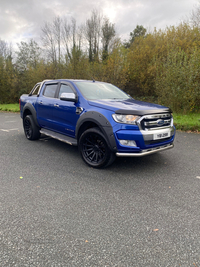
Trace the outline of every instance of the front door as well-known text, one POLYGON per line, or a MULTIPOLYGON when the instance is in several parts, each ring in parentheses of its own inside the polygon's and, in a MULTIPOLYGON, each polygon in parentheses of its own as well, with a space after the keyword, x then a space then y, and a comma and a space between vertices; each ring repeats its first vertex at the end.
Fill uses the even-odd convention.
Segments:
POLYGON ((77 121, 79 117, 80 116, 76 114, 77 104, 77 103, 69 101, 60 100, 60 97, 62 93, 74 93, 74 90, 70 84, 66 83, 60 83, 60 86, 57 94, 57 98, 55 99, 54 110, 54 126, 58 132, 62 133, 63 134, 68 135, 72 137, 75 137, 75 130, 77 121))

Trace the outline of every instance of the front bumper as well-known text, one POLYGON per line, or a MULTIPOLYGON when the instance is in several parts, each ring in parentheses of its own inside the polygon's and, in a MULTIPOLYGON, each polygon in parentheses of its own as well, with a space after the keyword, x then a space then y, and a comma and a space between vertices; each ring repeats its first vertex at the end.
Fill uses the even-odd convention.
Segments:
POLYGON ((165 128, 146 131, 133 129, 121 129, 117 131, 116 131, 115 135, 117 147, 116 155, 118 156, 139 157, 147 155, 173 148, 174 144, 173 146, 175 135, 175 130, 174 126, 166 127, 165 128), (132 140, 134 141, 136 146, 123 145, 122 146, 121 140, 132 140), (167 136, 163 136, 163 134, 167 133, 167 136))
POLYGON ((174 147, 173 143, 165 145, 162 146, 159 146, 152 148, 142 150, 139 152, 127 152, 129 153, 118 152, 117 151, 116 156, 121 157, 140 157, 155 153, 163 151, 174 147))

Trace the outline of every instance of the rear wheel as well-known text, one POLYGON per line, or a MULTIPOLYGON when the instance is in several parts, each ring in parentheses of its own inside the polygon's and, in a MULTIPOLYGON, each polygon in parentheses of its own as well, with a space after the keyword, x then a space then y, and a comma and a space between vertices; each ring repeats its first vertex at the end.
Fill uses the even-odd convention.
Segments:
POLYGON ((39 139, 40 135, 39 127, 36 125, 33 119, 32 115, 28 115, 24 118, 23 123, 24 131, 25 135, 28 140, 34 140, 39 139))
POLYGON ((79 140, 79 149, 82 157, 85 162, 90 166, 96 168, 101 168, 109 165, 113 162, 115 158, 115 154, 109 149, 107 142, 102 132, 97 128, 93 128, 86 130, 81 136, 79 140))

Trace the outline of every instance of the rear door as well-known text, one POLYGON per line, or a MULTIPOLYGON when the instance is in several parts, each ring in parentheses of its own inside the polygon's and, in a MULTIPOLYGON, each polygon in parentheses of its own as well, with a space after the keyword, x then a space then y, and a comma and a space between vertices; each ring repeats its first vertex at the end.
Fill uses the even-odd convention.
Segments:
POLYGON ((58 86, 58 82, 53 82, 45 84, 45 87, 42 92, 42 96, 41 94, 38 98, 37 104, 38 103, 37 107, 37 111, 38 121, 41 127, 49 129, 51 129, 51 131, 54 127, 54 121, 55 97, 57 92, 58 86))

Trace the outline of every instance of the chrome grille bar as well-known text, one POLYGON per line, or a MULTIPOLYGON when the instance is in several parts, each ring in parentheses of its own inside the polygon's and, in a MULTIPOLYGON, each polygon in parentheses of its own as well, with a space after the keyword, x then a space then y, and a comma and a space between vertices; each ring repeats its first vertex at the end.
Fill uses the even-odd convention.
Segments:
MULTIPOLYGON (((147 126, 158 126, 157 121, 147 121, 149 122, 144 122, 144 125, 147 126)), ((170 124, 171 120, 172 119, 167 119, 169 120, 164 120, 163 126, 165 124, 170 124)))
POLYGON ((141 130, 143 130, 148 131, 161 129, 166 128, 173 125, 173 119, 170 113, 166 113, 164 114, 146 115, 142 117, 138 120, 138 125, 141 130))

